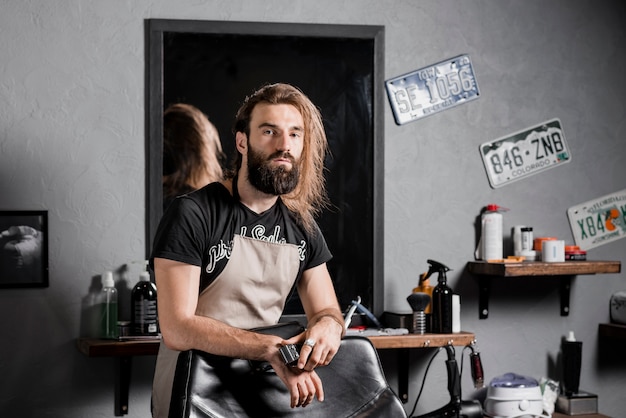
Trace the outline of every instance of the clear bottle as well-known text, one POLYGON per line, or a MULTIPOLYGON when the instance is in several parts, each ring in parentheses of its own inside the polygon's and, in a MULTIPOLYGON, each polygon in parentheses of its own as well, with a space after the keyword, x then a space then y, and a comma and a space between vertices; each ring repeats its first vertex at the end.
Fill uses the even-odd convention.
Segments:
POLYGON ((491 260, 498 260, 503 258, 503 215, 497 211, 502 208, 495 204, 488 204, 481 218, 481 259, 486 261, 491 260))
POLYGON ((143 271, 140 275, 140 280, 134 287, 131 293, 131 306, 132 312, 131 331, 133 335, 138 335, 142 336, 151 335, 158 335, 157 293, 156 286, 150 280, 150 276, 147 271, 143 271))
POLYGON ((118 339, 118 333, 117 321, 118 315, 118 296, 114 281, 112 271, 108 271, 103 274, 101 279, 103 288, 99 295, 98 302, 100 317, 100 325, 99 330, 100 338, 109 339, 118 339))

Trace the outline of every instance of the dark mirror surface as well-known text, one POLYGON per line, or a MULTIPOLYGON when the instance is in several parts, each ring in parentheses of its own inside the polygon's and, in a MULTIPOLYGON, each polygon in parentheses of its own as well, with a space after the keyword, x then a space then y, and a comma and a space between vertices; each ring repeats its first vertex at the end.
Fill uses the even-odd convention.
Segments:
MULTIPOLYGON (((151 20, 147 23, 148 73, 148 172, 148 239, 150 243, 161 213, 160 194, 162 159, 162 111, 171 104, 181 102, 191 104, 201 109, 218 129, 224 150, 230 157, 234 151, 234 138, 231 128, 235 113, 245 96, 265 83, 284 82, 298 86, 320 108, 332 154, 326 160, 327 187, 332 206, 318 220, 334 257, 328 264, 342 308, 347 307, 352 299, 361 296, 365 305, 380 313, 382 309, 382 114, 382 59, 377 59, 382 42, 382 27, 363 26, 307 25, 151 20)), ((299 314, 302 310, 296 295, 287 305, 286 314, 299 314)))

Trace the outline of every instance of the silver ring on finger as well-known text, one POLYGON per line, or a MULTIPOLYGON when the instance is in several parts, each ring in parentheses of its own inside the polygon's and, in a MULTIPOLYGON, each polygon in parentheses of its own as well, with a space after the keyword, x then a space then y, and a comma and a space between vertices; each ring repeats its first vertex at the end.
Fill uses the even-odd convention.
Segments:
POLYGON ((312 348, 315 346, 316 342, 315 340, 311 339, 306 339, 303 344, 312 348))

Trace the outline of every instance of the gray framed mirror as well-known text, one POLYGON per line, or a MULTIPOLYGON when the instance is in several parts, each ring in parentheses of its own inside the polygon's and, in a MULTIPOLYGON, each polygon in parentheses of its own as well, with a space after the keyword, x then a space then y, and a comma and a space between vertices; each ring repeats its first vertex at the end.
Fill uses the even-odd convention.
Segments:
MULTIPOLYGON (((271 23, 151 19, 145 21, 146 60, 146 251, 149 256, 155 231, 162 215, 162 142, 162 116, 165 108, 176 101, 192 104, 204 112, 218 129, 224 151, 230 155, 234 151, 231 125, 236 111, 244 97, 263 84, 271 82, 285 82, 298 86, 321 110, 331 151, 326 163, 328 192, 333 207, 317 219, 334 257, 328 264, 342 309, 358 296, 362 297, 362 303, 378 315, 383 312, 383 264, 384 250, 383 235, 384 91, 384 26, 271 23)), ((297 297, 286 306, 286 314, 298 314, 301 309, 297 297)))

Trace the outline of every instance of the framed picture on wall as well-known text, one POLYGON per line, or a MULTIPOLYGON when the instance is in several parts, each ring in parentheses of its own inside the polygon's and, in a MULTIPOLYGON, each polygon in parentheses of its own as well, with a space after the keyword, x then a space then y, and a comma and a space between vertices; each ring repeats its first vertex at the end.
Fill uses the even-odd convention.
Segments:
POLYGON ((0 211, 0 288, 15 288, 48 287, 49 283, 48 272, 48 236, 47 211, 0 211))

